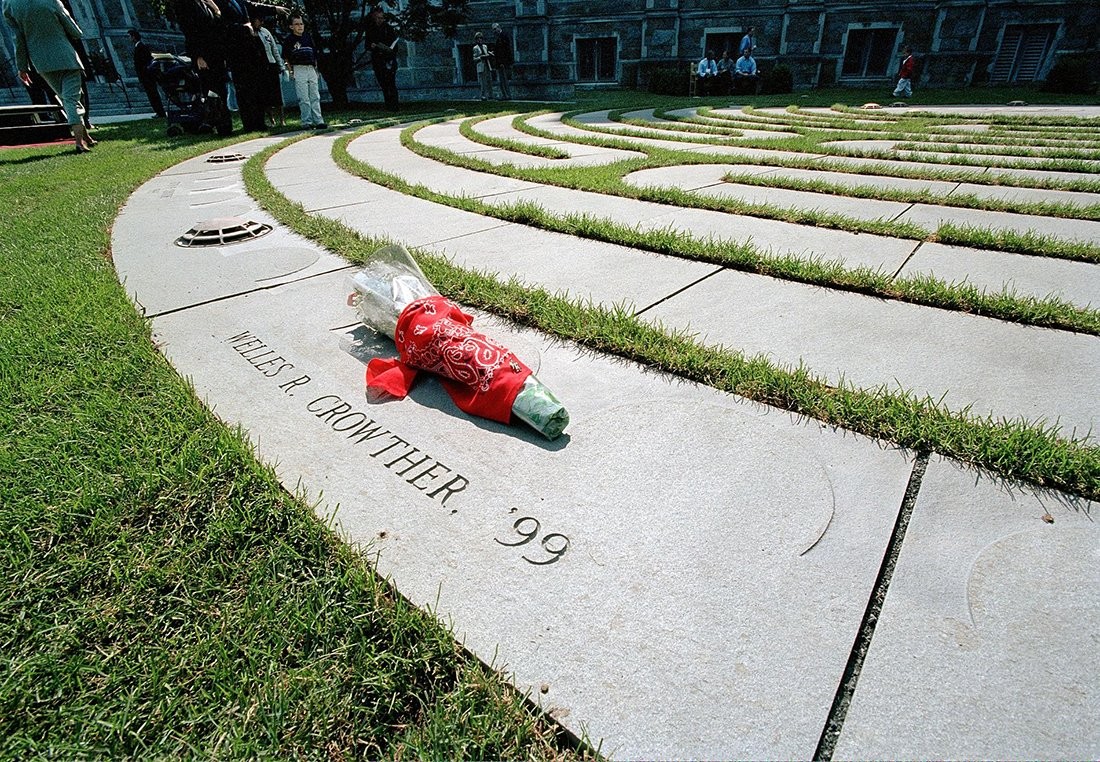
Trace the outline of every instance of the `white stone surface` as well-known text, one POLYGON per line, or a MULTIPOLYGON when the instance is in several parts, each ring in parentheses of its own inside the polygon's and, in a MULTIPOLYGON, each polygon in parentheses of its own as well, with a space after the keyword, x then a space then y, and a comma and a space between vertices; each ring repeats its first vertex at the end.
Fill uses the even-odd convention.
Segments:
POLYGON ((1100 222, 1095 221, 968 209, 964 209, 923 204, 914 204, 899 217, 899 222, 910 222, 934 232, 940 225, 947 223, 968 227, 995 230, 1011 230, 1019 233, 1032 232, 1037 234, 1056 237, 1061 239, 1095 244, 1100 242, 1100 222))
POLYGON ((712 197, 734 199, 751 204, 771 205, 781 209, 793 209, 840 215, 848 218, 869 221, 890 221, 902 215, 910 207, 910 203, 858 198, 824 193, 793 190, 773 187, 742 184, 722 181, 728 170, 720 165, 692 165, 656 168, 637 171, 624 178, 624 182, 641 187, 675 187, 712 197))
POLYGON ((524 429, 471 418, 457 410, 433 380, 423 380, 407 400, 371 406, 363 399, 363 358, 393 349, 363 328, 353 334, 358 358, 342 348, 349 340, 342 276, 334 274, 213 303, 155 320, 155 340, 221 418, 244 428, 284 483, 331 508, 344 535, 378 554, 377 565, 407 597, 453 623, 460 638, 480 657, 514 673, 519 683, 573 731, 586 733, 614 758, 792 758, 812 755, 866 603, 910 472, 910 462, 895 449, 725 395, 485 320, 477 322, 509 344, 537 349, 540 378, 568 404, 573 418, 565 438, 550 444, 524 429), (363 428, 368 416, 382 428, 363 428))
MULTIPOLYGON (((515 151, 498 149, 471 140, 460 134, 460 121, 450 121, 427 126, 416 133, 417 141, 428 146, 441 148, 496 165, 507 165, 529 168, 558 168, 563 167, 601 165, 625 159, 644 157, 640 152, 621 151, 590 146, 584 146, 590 150, 574 152, 569 158, 556 159, 530 155, 515 151)), ((536 139, 544 141, 541 146, 552 142, 547 140, 527 135, 516 130, 499 135, 521 143, 536 139)), ((565 143, 557 143, 553 146, 562 148, 565 143)), ((505 133, 503 129, 497 128, 494 132, 505 133)), ((474 125, 475 132, 480 125, 474 125)))
MULTIPOLYGON (((115 260, 133 298, 154 302, 153 337, 223 421, 241 425, 286 486, 318 504, 410 599, 445 618, 477 656, 513 673, 522 688, 574 732, 585 733, 613 758, 808 758, 814 751, 869 598, 912 464, 898 449, 478 316, 477 326, 509 344, 569 406, 573 419, 565 437, 550 444, 528 430, 465 416, 429 378, 405 400, 370 406, 363 396, 363 361, 394 346, 360 326, 344 303, 344 262, 281 230, 254 242, 171 260, 167 246, 194 218, 241 208, 258 216, 239 182, 239 167, 190 162, 172 169, 135 193, 114 228, 115 260)), ((931 463, 835 757, 1096 757, 1096 686, 1097 539, 1091 507, 1051 493, 1020 498, 951 464, 931 463)), ((606 303, 657 304, 642 315, 749 352, 759 351, 856 384, 924 387, 951 405, 1023 410, 1026 418, 1061 416, 1062 430, 1096 424, 1100 384, 1100 340, 839 293, 535 231, 403 196, 339 172, 329 156, 334 135, 324 134, 277 153, 267 174, 291 199, 364 232, 440 251, 458 262, 606 303)), ((397 173, 486 199, 564 201, 577 192, 491 177, 463 187, 448 169, 392 149, 394 130, 356 140, 352 149, 397 173)), ((693 231, 730 230, 680 208, 592 200, 591 209, 650 227, 685 225, 693 231)), ((900 242, 859 235, 865 258, 900 242)), ((927 244, 909 264, 916 271, 936 263, 927 244)), ((808 230, 813 251, 835 231, 808 230)), ((726 215, 743 235, 752 220, 726 215)))
POLYGON ((588 156, 588 163, 605 163, 644 156, 642 152, 626 151, 545 138, 522 132, 512 126, 514 115, 485 119, 473 125, 473 131, 491 137, 507 139, 531 145, 551 147, 566 152, 575 160, 588 156))
POLYGON ((1016 489, 940 460, 932 460, 925 475, 884 604, 835 753, 836 759, 1095 759, 1100 753, 1100 648, 1100 528, 1095 521, 1099 505, 1050 493, 1016 489))
MULTIPOLYGON (((840 260, 850 267, 864 266, 892 273, 898 269, 916 246, 915 242, 864 234, 810 227, 779 221, 666 205, 497 177, 499 184, 492 184, 483 173, 444 165, 424 159, 402 147, 395 132, 384 134, 370 133, 349 143, 349 153, 361 161, 448 195, 477 197, 486 202, 500 204, 530 201, 555 214, 582 214, 645 230, 679 230, 698 237, 754 242, 765 251, 831 260, 840 260), (486 193, 487 184, 494 192, 486 193)), ((311 140, 294 145, 282 152, 294 155, 301 164, 308 161, 314 173, 332 160, 320 144, 310 147, 311 140)), ((299 201, 309 196, 293 186, 285 189, 299 201)), ((338 183, 349 198, 353 196, 345 180, 338 183)), ((439 220, 452 219, 445 212, 439 220)), ((409 199, 410 208, 415 207, 414 199, 409 199)))
MULTIPOLYGON (((112 231, 112 261, 128 293, 146 314, 154 315, 345 267, 348 263, 282 228, 246 194, 240 174, 243 163, 208 164, 203 156, 183 163, 144 184, 131 196, 116 219, 112 231), (226 217, 238 217, 274 226, 272 232, 253 240, 221 246, 184 248, 174 244, 177 238, 203 222, 226 217)), ((234 152, 249 155, 272 143, 267 139, 247 142, 214 153, 234 152)))
POLYGON ((1020 295, 1040 298, 1055 297, 1082 307, 1096 309, 1100 304, 1100 265, 1090 263, 952 246, 935 243, 923 243, 900 271, 899 276, 931 275, 948 283, 969 283, 984 291, 998 293, 1006 289, 1020 295))
POLYGON ((699 340, 732 348, 751 356, 762 353, 781 365, 797 367, 800 363, 837 385, 841 380, 858 388, 905 389, 921 397, 928 395, 956 411, 972 406, 971 415, 1047 422, 1068 436, 1100 433, 1100 337, 1023 326, 955 312, 863 296, 725 270, 645 312, 641 317, 698 334, 699 340))

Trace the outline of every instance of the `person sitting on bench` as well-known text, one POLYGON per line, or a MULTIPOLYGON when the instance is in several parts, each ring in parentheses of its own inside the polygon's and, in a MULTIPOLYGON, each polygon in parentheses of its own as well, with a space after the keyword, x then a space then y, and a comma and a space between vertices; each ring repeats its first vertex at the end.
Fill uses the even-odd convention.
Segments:
POLYGON ((757 65, 749 49, 737 61, 734 67, 733 78, 734 92, 740 94, 756 94, 758 79, 757 65))
POLYGON ((705 55, 699 62, 697 66, 697 90, 699 95, 706 96, 714 93, 717 74, 717 64, 714 58, 713 51, 708 50, 705 55))

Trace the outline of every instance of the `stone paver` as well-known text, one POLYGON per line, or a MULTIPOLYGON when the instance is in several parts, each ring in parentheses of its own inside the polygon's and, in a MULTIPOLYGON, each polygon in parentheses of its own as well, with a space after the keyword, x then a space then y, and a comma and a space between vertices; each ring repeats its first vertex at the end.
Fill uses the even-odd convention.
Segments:
MULTIPOLYGON (((532 360, 542 379, 568 403, 574 420, 565 439, 551 444, 524 430, 470 418, 456 410, 435 382, 426 380, 403 402, 371 406, 363 399, 363 361, 394 349, 365 329, 347 329, 355 315, 344 305, 346 270, 192 305, 153 320, 154 340, 225 422, 242 425, 285 483, 307 496, 341 506, 335 517, 345 536, 378 552, 378 566, 411 600, 453 622, 458 637, 481 658, 505 667, 566 726, 603 741, 603 750, 621 759, 674 756, 767 758, 809 756, 818 740, 912 467, 902 452, 719 393, 481 318, 479 324, 532 360), (820 612, 811 623, 793 613, 802 607, 820 612)), ((116 235, 114 245, 126 279, 155 264, 132 250, 173 245, 152 206, 132 205, 123 210, 120 230, 145 230, 144 236, 116 235)), ((176 287, 224 276, 195 267, 176 287)), ((163 206, 185 203, 170 196, 163 206)))
MULTIPOLYGON (((900 241, 879 236, 853 234, 838 230, 812 229, 797 224, 695 209, 687 209, 498 177, 496 182, 487 180, 483 173, 440 164, 424 158, 401 146, 396 130, 378 130, 353 141, 349 146, 349 155, 372 166, 424 185, 437 192, 460 196, 470 196, 497 203, 535 202, 550 212, 561 214, 585 214, 643 230, 680 230, 696 236, 768 242, 772 252, 841 260, 853 267, 864 266, 892 273, 899 269, 915 247, 915 242, 900 241)), ((317 151, 317 162, 331 161, 317 151)))
MULTIPOLYGON (((960 410, 973 403, 976 415, 1046 421, 1083 437, 1099 421, 1095 401, 1100 395, 1100 338, 1037 329, 949 312, 731 272, 722 272, 681 292, 646 313, 647 318, 701 333, 707 340, 749 353, 770 352, 779 363, 796 367, 801 361, 835 383, 843 376, 859 386, 901 388, 946 401, 950 408, 960 410)), ((353 141, 350 149, 365 160, 400 165, 405 151, 392 139, 388 160, 382 141, 374 139, 368 152, 353 141)), ((514 253, 497 260, 506 271, 529 283, 539 283, 524 275, 514 253)), ((453 193, 462 187, 452 167, 440 167, 440 175, 453 193)), ((1089 300, 1096 284, 1095 265, 1075 269, 1090 274, 1083 297, 1089 300)), ((529 249, 551 250, 537 231, 529 231, 529 249)), ((994 271, 991 282, 980 284, 999 292, 1007 279, 994 271)), ((568 191, 568 203, 585 204, 578 192, 568 191)), ((1027 271, 1013 272, 1008 282, 1026 281, 1027 271)), ((1044 295, 1051 290, 1042 282, 1027 287, 1044 295)), ((677 211, 679 225, 691 218, 692 210, 677 211)), ((461 248, 462 241, 448 243, 448 252, 461 248)), ((559 289, 568 269, 552 282, 559 289)), ((603 203, 638 204, 626 198, 603 203)), ((823 238, 826 231, 808 230, 823 238)), ((653 302, 635 302, 640 309, 653 302)))
POLYGON ((1100 652, 1096 647, 1095 623, 1100 606, 1100 528, 1095 519, 1099 505, 1051 493, 1009 487, 938 459, 929 464, 836 751, 838 759, 1092 759, 1100 748, 1100 682, 1100 652))
MULTIPOLYGON (((977 167, 1008 164, 1021 168, 1049 163, 1051 159, 1047 157, 1035 156, 1016 156, 1005 154, 981 153, 965 153, 959 154, 934 150, 934 144, 929 144, 929 149, 895 148, 895 144, 907 141, 871 140, 845 140, 825 142, 821 145, 843 150, 856 151, 880 152, 901 159, 923 159, 936 161, 945 164, 966 164, 977 167)), ((1100 172, 1100 162, 1085 162, 1081 163, 1088 165, 1094 172, 1100 172)))
MULTIPOLYGON (((404 401, 369 405, 362 391, 363 362, 394 347, 360 325, 345 303, 347 263, 280 229, 250 244, 175 251, 172 241, 198 213, 228 210, 265 220, 243 193, 237 164, 211 168, 196 159, 156 178, 136 192, 113 228, 114 261, 129 292, 153 314, 153 338, 223 421, 241 425, 284 484, 335 517, 343 536, 365 547, 405 597, 446 619, 471 652, 513 674, 519 686, 568 728, 591 739, 614 758, 809 758, 821 735, 862 625, 907 487, 917 499, 837 746, 836 758, 1096 757, 1097 651, 1090 639, 1100 622, 1095 504, 997 483, 934 456, 925 475, 898 449, 479 316, 477 325, 516 349, 571 409, 568 434, 552 444, 528 431, 465 416, 429 378, 404 401)), ((291 199, 370 235, 389 236, 446 254, 463 266, 489 270, 602 303, 634 302, 650 318, 750 352, 759 351, 856 384, 947 385, 946 404, 1018 410, 1029 418, 1060 416, 1063 431, 1095 425, 1100 394, 1100 340, 820 289, 533 230, 400 195, 341 172, 330 157, 333 135, 318 135, 281 150, 267 166, 268 177, 291 199)), ((589 195, 441 167, 401 149, 391 129, 353 140, 352 153, 404 178, 485 199, 540 199, 564 209, 567 195, 645 225, 702 224, 690 211, 589 195)), ((947 268, 957 248, 923 244, 906 269, 947 268)), ((1031 279, 1089 279, 1070 271, 1031 279)))
POLYGON ((700 340, 736 349, 751 356, 762 352, 780 364, 795 367, 801 362, 835 384, 842 380, 857 387, 903 389, 942 400, 949 409, 960 410, 971 404, 975 415, 1048 421, 1067 435, 1100 431, 1100 337, 1016 325, 965 314, 851 294, 725 270, 651 309, 642 317, 698 332, 700 340))

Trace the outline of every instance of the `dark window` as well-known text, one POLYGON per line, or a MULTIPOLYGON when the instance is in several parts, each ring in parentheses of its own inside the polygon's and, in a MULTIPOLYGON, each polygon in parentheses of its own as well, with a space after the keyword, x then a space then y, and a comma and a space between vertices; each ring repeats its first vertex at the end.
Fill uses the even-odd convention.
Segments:
POLYGON ((842 72, 842 76, 855 78, 868 77, 886 77, 895 48, 898 28, 883 28, 881 29, 849 29, 842 72))
POLYGON ((1010 25, 1006 26, 1001 45, 990 75, 993 82, 1015 82, 1035 80, 1050 50, 1057 28, 1056 24, 1026 26, 1022 25, 1010 25))
POLYGON ((617 80, 617 40, 613 37, 576 39, 577 55, 577 77, 579 81, 595 81, 604 82, 617 80))
POLYGON ((474 44, 456 44, 459 56, 461 77, 461 83, 477 83, 476 63, 473 59, 472 49, 474 44))
POLYGON ((721 59, 723 51, 729 51, 730 57, 734 59, 739 57, 739 53, 740 41, 744 33, 709 33, 705 35, 704 51, 700 51, 699 60, 704 55, 706 51, 712 51, 716 59, 721 59))

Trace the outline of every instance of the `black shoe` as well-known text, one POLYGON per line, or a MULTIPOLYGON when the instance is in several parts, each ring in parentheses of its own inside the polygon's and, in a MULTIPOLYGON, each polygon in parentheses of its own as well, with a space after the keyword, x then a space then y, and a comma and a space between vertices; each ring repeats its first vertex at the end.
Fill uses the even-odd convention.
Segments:
POLYGON ((327 123, 323 122, 322 122, 315 125, 313 125, 313 129, 325 129, 328 127, 327 123))

